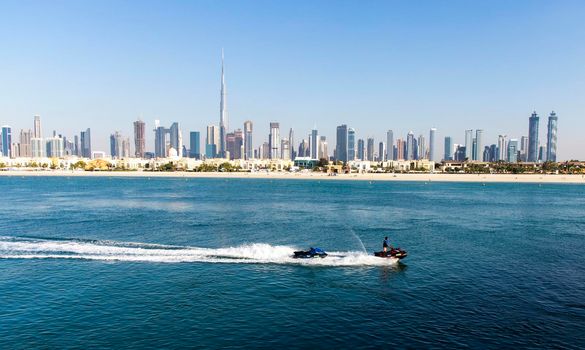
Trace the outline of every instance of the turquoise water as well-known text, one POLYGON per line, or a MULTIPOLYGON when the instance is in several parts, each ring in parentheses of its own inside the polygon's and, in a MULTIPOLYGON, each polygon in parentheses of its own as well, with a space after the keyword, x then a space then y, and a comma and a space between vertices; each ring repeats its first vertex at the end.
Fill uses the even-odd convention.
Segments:
POLYGON ((423 183, 222 179, 0 178, 0 183, 0 330, 1 348, 191 348, 195 347, 258 348, 402 347, 409 348, 585 348, 585 185, 423 183), (408 250, 410 256, 399 264, 370 256, 387 234, 394 244, 408 250), (332 254, 324 260, 298 261, 289 258, 293 250, 318 245, 332 254))

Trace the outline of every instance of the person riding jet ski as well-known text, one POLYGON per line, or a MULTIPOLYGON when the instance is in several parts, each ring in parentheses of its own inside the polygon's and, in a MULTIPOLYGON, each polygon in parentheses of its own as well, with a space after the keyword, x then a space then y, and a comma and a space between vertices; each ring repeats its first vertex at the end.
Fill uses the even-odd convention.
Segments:
POLYGON ((318 257, 320 258, 324 258, 328 255, 327 254, 326 252, 319 248, 315 248, 311 247, 308 251, 295 251, 294 254, 293 258, 314 258, 318 257))

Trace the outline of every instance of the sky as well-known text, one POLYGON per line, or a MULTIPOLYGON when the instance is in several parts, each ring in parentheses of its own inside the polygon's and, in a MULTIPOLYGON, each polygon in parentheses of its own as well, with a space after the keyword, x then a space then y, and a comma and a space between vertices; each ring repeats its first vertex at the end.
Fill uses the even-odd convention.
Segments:
MULTIPOLYGON (((189 131, 200 131, 204 136, 206 125, 219 123, 221 52, 224 48, 229 129, 243 128, 244 120, 253 120, 255 148, 268 139, 270 121, 280 122, 283 136, 293 127, 297 144, 314 126, 328 139, 330 152, 334 149, 336 125, 345 124, 356 129, 357 138, 375 137, 376 142, 385 141, 386 130, 393 129, 395 138, 404 137, 410 131, 427 136, 431 127, 437 127, 437 148, 442 156, 443 136, 452 136, 455 143, 464 143, 464 129, 483 129, 485 144, 496 143, 499 133, 517 139, 528 134, 528 119, 534 109, 540 116, 540 140, 545 144, 547 116, 553 109, 558 115, 558 159, 585 159, 585 6, 585 1, 496 1, 389 1, 297 1, 0 1, 0 125, 9 124, 16 136, 22 128, 33 128, 33 115, 41 115, 44 134, 56 131, 70 137, 89 127, 92 131, 93 150, 109 151, 109 135, 116 130, 132 137, 132 122, 141 117, 152 130, 156 118, 165 126, 179 121, 186 143, 189 131)), ((154 132, 148 132, 147 150, 154 149, 154 132)))

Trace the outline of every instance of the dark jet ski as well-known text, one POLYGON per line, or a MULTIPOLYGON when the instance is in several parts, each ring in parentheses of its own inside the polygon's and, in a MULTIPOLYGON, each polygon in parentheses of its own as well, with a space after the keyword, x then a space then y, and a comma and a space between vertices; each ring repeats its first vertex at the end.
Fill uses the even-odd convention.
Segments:
POLYGON ((375 256, 383 258, 390 258, 403 259, 407 257, 407 253, 406 251, 401 249, 402 248, 392 248, 385 252, 383 251, 373 253, 375 256))
POLYGON ((294 254, 293 258, 300 258, 304 259, 311 258, 324 258, 328 255, 326 252, 319 248, 312 248, 312 247, 307 251, 295 251, 294 254))

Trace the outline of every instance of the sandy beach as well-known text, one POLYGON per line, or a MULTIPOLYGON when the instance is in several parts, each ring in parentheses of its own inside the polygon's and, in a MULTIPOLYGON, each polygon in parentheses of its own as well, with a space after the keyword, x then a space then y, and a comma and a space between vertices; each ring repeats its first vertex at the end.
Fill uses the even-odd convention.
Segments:
POLYGON ((324 173, 316 173, 260 172, 248 173, 244 172, 236 173, 192 172, 157 172, 135 171, 101 171, 97 172, 56 170, 44 171, 10 170, 8 171, 0 171, 0 176, 7 177, 40 176, 85 177, 142 177, 149 178, 153 177, 174 178, 228 178, 269 179, 321 180, 354 181, 408 181, 437 182, 468 182, 491 183, 495 182, 518 183, 585 183, 585 175, 572 175, 516 174, 464 174, 426 173, 397 174, 389 173, 345 174, 330 177, 324 173))

